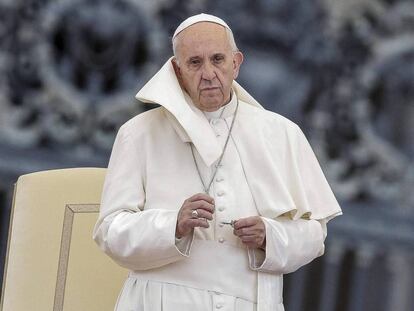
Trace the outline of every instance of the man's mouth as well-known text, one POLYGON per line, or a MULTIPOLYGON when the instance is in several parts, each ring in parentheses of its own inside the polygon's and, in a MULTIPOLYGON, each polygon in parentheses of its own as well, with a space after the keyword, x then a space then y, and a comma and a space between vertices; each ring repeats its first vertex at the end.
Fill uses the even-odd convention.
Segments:
POLYGON ((219 87, 207 87, 209 88, 204 88, 200 90, 202 91, 210 91, 219 89, 219 87))

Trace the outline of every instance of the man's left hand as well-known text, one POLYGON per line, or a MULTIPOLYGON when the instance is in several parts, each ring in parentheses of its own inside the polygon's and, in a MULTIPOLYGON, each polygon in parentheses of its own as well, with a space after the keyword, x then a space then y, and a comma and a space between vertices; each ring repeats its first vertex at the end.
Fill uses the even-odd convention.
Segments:
POLYGON ((265 249, 266 241, 266 234, 265 225, 261 217, 257 216, 251 216, 253 217, 242 218, 234 222, 234 229, 233 233, 240 238, 243 244, 250 248, 258 248, 265 249))

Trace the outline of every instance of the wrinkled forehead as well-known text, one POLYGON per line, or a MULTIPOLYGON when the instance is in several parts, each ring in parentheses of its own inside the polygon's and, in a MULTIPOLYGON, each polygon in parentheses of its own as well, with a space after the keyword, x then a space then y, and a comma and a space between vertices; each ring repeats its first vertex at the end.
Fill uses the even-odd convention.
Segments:
POLYGON ((211 40, 215 38, 219 41, 222 39, 227 37, 226 34, 225 27, 221 25, 211 22, 200 22, 192 25, 186 28, 178 34, 177 34, 176 38, 183 42, 190 40, 192 41, 197 40, 211 40))

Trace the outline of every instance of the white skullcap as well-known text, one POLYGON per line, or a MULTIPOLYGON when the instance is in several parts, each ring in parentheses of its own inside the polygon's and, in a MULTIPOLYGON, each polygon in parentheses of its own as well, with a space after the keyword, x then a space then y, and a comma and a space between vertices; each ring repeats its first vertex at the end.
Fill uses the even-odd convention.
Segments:
POLYGON ((218 24, 223 26, 231 31, 230 27, 228 26, 226 22, 219 18, 215 16, 209 14, 201 13, 202 14, 195 15, 188 18, 181 23, 176 29, 172 38, 174 40, 175 37, 182 31, 192 25, 201 22, 210 22, 218 24))

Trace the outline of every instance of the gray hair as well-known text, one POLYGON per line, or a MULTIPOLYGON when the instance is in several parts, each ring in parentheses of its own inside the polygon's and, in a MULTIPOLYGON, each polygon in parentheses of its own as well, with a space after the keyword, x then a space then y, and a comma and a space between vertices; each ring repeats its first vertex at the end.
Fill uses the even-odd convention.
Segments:
MULTIPOLYGON (((236 44, 233 33, 232 32, 229 28, 223 26, 225 29, 230 46, 232 50, 232 52, 238 52, 239 50, 236 44)), ((178 63, 177 55, 177 51, 178 39, 179 35, 178 35, 172 39, 172 44, 173 52, 174 56, 178 63)))

